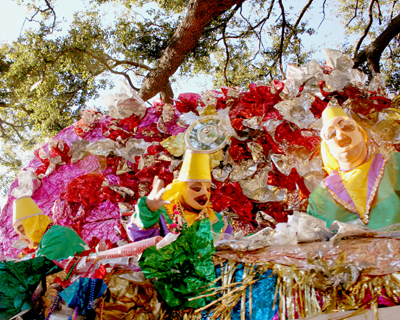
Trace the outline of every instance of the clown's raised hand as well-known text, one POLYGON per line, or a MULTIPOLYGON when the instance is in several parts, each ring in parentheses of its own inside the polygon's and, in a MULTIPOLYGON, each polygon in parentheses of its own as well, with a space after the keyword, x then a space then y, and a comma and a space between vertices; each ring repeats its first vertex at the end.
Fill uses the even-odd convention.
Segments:
POLYGON ((156 176, 155 175, 153 182, 153 186, 152 190, 148 196, 146 200, 146 204, 149 209, 154 212, 161 208, 164 205, 169 203, 169 201, 166 201, 162 199, 162 197, 165 191, 164 185, 164 181, 158 178, 160 177, 156 176))

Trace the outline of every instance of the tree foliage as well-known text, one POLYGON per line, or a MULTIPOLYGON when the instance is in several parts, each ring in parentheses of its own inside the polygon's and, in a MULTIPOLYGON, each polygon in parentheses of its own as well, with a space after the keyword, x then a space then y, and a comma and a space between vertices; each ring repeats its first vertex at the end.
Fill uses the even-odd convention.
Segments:
POLYGON ((391 90, 398 90, 400 76, 399 59, 400 4, 395 0, 326 0, 322 1, 310 0, 290 5, 281 0, 92 0, 85 10, 77 13, 69 26, 58 19, 54 0, 19 1, 30 8, 31 16, 27 19, 37 22, 36 27, 28 30, 12 43, 0 45, 0 136, 3 148, 0 164, 16 171, 20 163, 15 153, 17 146, 23 150, 31 148, 34 143, 46 136, 51 136, 77 119, 80 111, 92 100, 97 98, 102 89, 114 86, 109 75, 120 74, 146 100, 160 94, 164 101, 170 102, 173 95, 171 83, 183 78, 207 75, 211 77, 210 89, 222 86, 245 86, 258 80, 268 82, 274 78, 284 78, 286 64, 291 63, 300 65, 308 61, 319 47, 306 45, 303 38, 316 36, 326 28, 331 28, 332 18, 345 29, 345 36, 339 46, 353 56, 357 66, 372 73, 382 71, 391 90), (102 13, 102 6, 118 3, 120 9, 113 19, 105 19, 102 13))

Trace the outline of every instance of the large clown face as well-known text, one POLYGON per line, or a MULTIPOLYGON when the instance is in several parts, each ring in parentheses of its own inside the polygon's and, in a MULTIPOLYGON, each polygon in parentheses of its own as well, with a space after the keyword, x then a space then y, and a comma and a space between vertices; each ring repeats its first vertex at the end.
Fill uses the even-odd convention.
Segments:
POLYGON ((186 182, 186 186, 183 188, 182 193, 183 199, 187 205, 196 210, 201 210, 207 207, 209 203, 211 192, 211 182, 186 182))
POLYGON ((30 249, 37 247, 39 244, 30 239, 26 234, 25 230, 23 226, 23 222, 21 221, 18 222, 13 225, 15 232, 19 235, 19 239, 25 242, 28 246, 30 249))
POLYGON ((366 146, 363 135, 354 120, 347 117, 339 116, 328 120, 324 125, 321 131, 321 136, 328 147, 331 154, 338 162, 342 169, 348 169, 356 167, 364 161, 367 154, 366 146))

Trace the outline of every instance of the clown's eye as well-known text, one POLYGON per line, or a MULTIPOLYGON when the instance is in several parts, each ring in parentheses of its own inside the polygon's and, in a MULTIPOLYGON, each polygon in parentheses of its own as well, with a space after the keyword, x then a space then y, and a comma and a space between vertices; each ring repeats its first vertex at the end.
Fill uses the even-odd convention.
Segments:
POLYGON ((328 133, 326 135, 326 139, 328 140, 332 139, 336 137, 336 129, 331 129, 333 130, 328 130, 328 133))
POLYGON ((198 192, 202 189, 199 187, 191 187, 190 189, 196 192, 198 192))
POLYGON ((25 235, 26 234, 24 229, 22 225, 18 227, 18 231, 23 235, 25 235))
POLYGON ((355 124, 349 121, 341 121, 340 124, 340 129, 344 132, 350 132, 355 130, 355 124))

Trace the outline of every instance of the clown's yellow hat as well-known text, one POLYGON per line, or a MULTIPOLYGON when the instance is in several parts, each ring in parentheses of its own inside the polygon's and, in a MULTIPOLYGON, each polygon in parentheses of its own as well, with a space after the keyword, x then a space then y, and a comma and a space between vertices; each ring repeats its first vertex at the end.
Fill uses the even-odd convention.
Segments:
POLYGON ((211 182, 211 175, 209 155, 204 153, 187 149, 184 158, 180 173, 177 179, 167 186, 165 191, 163 195, 163 199, 169 201, 177 197, 184 186, 186 182, 211 182))
POLYGON ((43 215, 42 211, 37 205, 31 197, 27 196, 26 197, 22 197, 15 200, 13 204, 13 225, 15 225, 15 223, 28 218, 38 215, 43 215))
POLYGON ((348 116, 341 107, 337 106, 333 106, 331 107, 327 107, 322 113, 322 118, 323 124, 332 119, 339 116, 347 117, 348 119, 348 116))
POLYGON ((211 175, 209 155, 208 154, 195 151, 188 149, 185 153, 183 162, 178 179, 179 181, 190 182, 188 181, 203 182, 211 182, 211 175))

